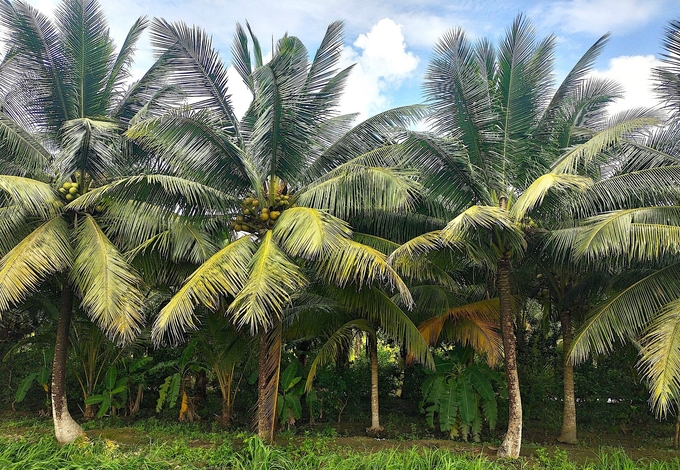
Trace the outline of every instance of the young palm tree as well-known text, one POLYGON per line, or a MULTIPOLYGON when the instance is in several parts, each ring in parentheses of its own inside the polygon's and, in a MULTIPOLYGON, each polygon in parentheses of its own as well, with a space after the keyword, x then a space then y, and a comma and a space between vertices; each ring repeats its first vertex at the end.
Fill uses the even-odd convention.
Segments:
MULTIPOLYGON (((258 420, 259 435, 265 440, 273 441, 282 338, 282 320, 287 307, 293 306, 307 286, 319 283, 361 289, 378 282, 397 290, 407 305, 411 303, 409 291, 381 253, 353 240, 349 226, 341 219, 375 206, 387 210, 408 208, 418 188, 409 171, 395 165, 400 147, 389 138, 393 127, 406 125, 423 114, 420 107, 408 107, 383 113, 351 128, 354 116, 338 116, 336 109, 349 69, 336 71, 342 45, 342 24, 332 23, 312 61, 298 38, 286 36, 277 42, 271 61, 264 63, 257 39, 251 34, 253 54, 245 31, 239 25, 233 48, 234 66, 254 95, 248 113, 239 121, 234 115, 227 86, 227 70, 202 30, 159 20, 152 26, 152 38, 163 59, 174 68, 167 78, 182 88, 194 101, 192 109, 179 109, 159 117, 137 123, 127 134, 164 160, 164 166, 178 175, 221 194, 219 203, 201 207, 194 204, 192 209, 233 225, 224 235, 226 246, 204 262, 185 282, 160 313, 154 325, 154 338, 160 342, 167 333, 177 340, 183 331, 194 326, 193 309, 198 303, 216 309, 220 299, 230 299, 227 315, 236 326, 260 337, 258 420)), ((417 352, 424 358, 425 348, 417 352)))
POLYGON ((591 182, 588 177, 575 174, 571 167, 585 155, 596 155, 619 140, 625 132, 656 121, 648 116, 637 116, 597 132, 587 129, 596 123, 602 103, 612 99, 612 86, 608 83, 587 81, 585 77, 606 38, 601 39, 586 53, 557 89, 553 90, 552 71, 554 36, 537 41, 532 27, 524 17, 519 15, 497 49, 484 39, 472 46, 461 29, 447 33, 438 43, 425 80, 425 91, 432 109, 431 123, 435 134, 412 134, 410 141, 410 159, 423 173, 423 183, 426 189, 424 204, 435 215, 453 214, 453 218, 441 230, 422 235, 405 244, 393 254, 393 259, 406 253, 415 256, 446 245, 489 268, 494 274, 500 305, 501 328, 509 399, 508 431, 498 452, 499 456, 518 457, 521 445, 522 411, 517 371, 511 279, 514 262, 519 262, 526 247, 525 231, 530 229, 526 215, 548 217, 567 192, 584 190, 591 182))
POLYGON ((70 416, 66 402, 65 373, 70 321, 76 295, 80 300, 80 306, 111 339, 121 343, 131 340, 142 326, 142 280, 106 232, 117 216, 127 217, 120 202, 110 200, 105 208, 97 205, 85 209, 74 204, 82 195, 120 175, 132 157, 120 135, 131 119, 141 110, 152 112, 168 95, 163 88, 153 85, 162 67, 155 67, 139 82, 125 89, 136 41, 148 23, 141 17, 132 27, 121 49, 116 53, 100 6, 94 0, 66 0, 56 9, 54 21, 22 1, 3 1, 0 5, 0 19, 8 48, 0 71, 3 102, 0 118, 1 145, 0 164, 0 312, 7 310, 36 292, 44 278, 55 276, 62 282, 52 379, 52 404, 56 438, 61 442, 71 442, 84 432, 70 416))

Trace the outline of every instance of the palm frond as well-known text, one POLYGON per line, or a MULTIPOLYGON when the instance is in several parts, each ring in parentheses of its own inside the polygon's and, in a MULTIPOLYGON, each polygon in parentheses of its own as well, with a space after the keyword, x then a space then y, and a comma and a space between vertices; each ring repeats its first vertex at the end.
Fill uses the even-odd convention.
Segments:
POLYGON ((534 181, 520 196, 514 203, 511 208, 511 213, 515 220, 519 221, 523 219, 526 213, 541 205, 546 195, 549 191, 558 191, 562 192, 575 191, 583 191, 592 183, 591 179, 583 176, 560 173, 546 173, 534 181))
POLYGON ((38 139, 32 134, 28 132, 10 118, 4 113, 0 113, 0 162, 2 163, 3 173, 10 174, 6 171, 7 165, 11 164, 18 170, 13 173, 17 176, 24 176, 35 177, 41 179, 46 179, 45 171, 51 162, 52 158, 51 154, 46 150, 38 139))
POLYGON ((245 157, 241 149, 232 142, 234 135, 225 126, 221 117, 210 110, 194 110, 182 108, 157 117, 144 120, 132 126, 125 134, 129 138, 138 141, 141 146, 150 151, 161 155, 180 175, 237 192, 245 191, 244 182, 251 176, 245 166, 245 157))
POLYGON ((311 260, 317 260, 343 248, 345 242, 352 235, 347 223, 323 211, 304 207, 295 207, 283 211, 272 231, 275 241, 291 256, 311 260))
POLYGON ((118 161, 121 145, 120 128, 118 123, 106 120, 83 118, 65 122, 62 128, 63 138, 63 146, 58 158, 57 164, 63 175, 70 175, 79 170, 88 175, 96 182, 101 182, 115 174, 114 162, 118 161))
POLYGON ((61 33, 64 51, 64 63, 68 65, 67 73, 63 76, 71 120, 75 119, 105 115, 109 104, 108 96, 101 93, 106 89, 110 71, 111 58, 113 54, 113 41, 109 36, 109 30, 104 12, 96 0, 64 0, 55 12, 55 19, 61 33))
POLYGON ((56 214, 63 205, 57 194, 51 186, 45 183, 28 178, 6 175, 0 175, 0 195, 3 192, 11 199, 12 203, 26 213, 43 218, 47 218, 56 214))
POLYGON ((131 341, 139 332, 143 325, 143 308, 144 298, 141 278, 127 262, 124 257, 108 239, 91 215, 79 217, 76 233, 75 259, 71 273, 71 280, 82 298, 82 307, 96 324, 113 340, 123 343, 131 341))
POLYGON ((302 173, 302 181, 308 183, 314 181, 323 176, 328 172, 356 157, 392 143, 392 138, 396 132, 400 132, 416 123, 426 115, 427 108, 420 105, 412 105, 391 109, 377 114, 359 123, 339 138, 334 140, 302 173))
POLYGON ((638 366, 643 376, 649 383, 651 395, 650 402, 652 408, 659 417, 664 417, 677 405, 680 398, 680 300, 676 300, 664 306, 658 316, 644 333, 638 366))
POLYGON ((107 79, 106 85, 102 93, 102 104, 107 105, 112 101, 111 98, 114 93, 121 93, 125 84, 131 78, 130 68, 133 61, 133 55, 136 50, 136 44, 142 34, 150 23, 144 15, 136 20, 130 29, 114 61, 107 79))
POLYGON ((377 282, 397 290, 403 303, 410 308, 413 304, 413 300, 407 286, 394 269, 387 261, 387 257, 377 250, 352 240, 347 240, 341 249, 320 260, 319 265, 320 272, 324 279, 333 284, 342 287, 353 284, 360 290, 365 286, 370 286, 377 282))
POLYGON ((42 224, 0 259, 0 312, 5 311, 23 300, 38 287, 39 283, 49 275, 70 269, 72 260, 72 251, 70 243, 70 236, 67 224, 61 217, 55 217, 42 224))
POLYGON ((383 166, 379 164, 387 159, 392 152, 401 152, 399 147, 384 147, 358 157, 336 168, 307 186, 298 197, 301 204, 331 211, 336 216, 344 219, 369 210, 400 211, 409 210, 414 207, 414 202, 421 188, 415 178, 415 172, 403 166, 383 166))
POLYGON ((367 320, 363 319, 353 319, 344 324, 333 332, 318 351, 316 356, 310 365, 305 386, 305 391, 309 392, 312 388, 315 377, 318 368, 330 363, 336 359, 338 352, 346 348, 355 336, 355 331, 358 330, 375 333, 375 330, 367 320))
POLYGON ((661 206, 659 207, 647 207, 619 210, 595 216, 585 220, 574 241, 574 254, 576 258, 585 257, 591 260, 612 257, 633 257, 637 255, 647 261, 652 259, 664 252, 677 252, 673 244, 680 220, 680 206, 661 206), (674 227, 665 225, 670 221, 677 226, 674 227))
POLYGON ((165 335, 169 335, 173 341, 180 341, 183 331, 196 328, 194 320, 194 310, 197 304, 201 304, 213 309, 217 308, 219 299, 228 296, 236 296, 246 283, 248 276, 248 266, 257 248, 254 242, 248 237, 243 237, 231 243, 204 262, 186 280, 181 288, 163 308, 155 319, 152 330, 152 338, 156 344, 161 343, 165 335))
POLYGON ((284 308, 290 304, 294 295, 309 283, 300 268, 291 260, 287 256, 275 242, 272 231, 268 231, 264 236, 258 248, 248 266, 248 277, 243 287, 235 297, 228 310, 228 314, 239 328, 248 326, 252 333, 262 330, 266 331, 271 329, 275 324, 280 323, 284 308))
POLYGON ((499 326, 500 308, 499 300, 496 298, 484 300, 461 306, 450 308, 444 313, 424 321, 418 327, 421 334, 430 345, 436 345, 439 340, 446 325, 451 323, 453 332, 451 338, 465 346, 469 345, 477 352, 486 353, 489 364, 493 367, 501 359, 502 343, 499 326))
POLYGON ((575 335, 570 356, 575 362, 580 362, 593 353, 603 354, 611 351, 617 341, 624 341, 630 338, 636 338, 650 323, 655 314, 664 306, 680 298, 680 284, 674 281, 680 274, 680 266, 677 262, 660 269, 632 282, 625 288, 612 294, 592 311, 575 335))
POLYGON ((606 149, 621 141, 622 138, 627 134, 643 127, 655 125, 659 122, 657 118, 652 116, 640 116, 616 124, 596 133, 584 143, 575 146, 563 154, 552 166, 552 171, 556 173, 574 173, 580 168, 587 165, 606 149))

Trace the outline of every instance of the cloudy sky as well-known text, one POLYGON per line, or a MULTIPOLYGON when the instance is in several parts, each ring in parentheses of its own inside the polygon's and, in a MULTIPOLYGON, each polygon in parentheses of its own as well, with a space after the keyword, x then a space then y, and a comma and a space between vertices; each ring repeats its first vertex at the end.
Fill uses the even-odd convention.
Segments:
MULTIPOLYGON (((650 68, 654 66, 660 54, 664 29, 671 19, 680 19, 680 0, 394 0, 390 1, 364 0, 295 0, 291 1, 249 0, 114 0, 102 2, 117 44, 121 43, 133 21, 139 16, 162 17, 169 21, 180 21, 201 26, 211 35, 225 62, 230 63, 230 48, 236 23, 248 21, 261 41, 265 54, 271 49, 271 42, 286 33, 298 36, 313 53, 330 22, 341 19, 345 24, 345 47, 343 60, 347 64, 356 63, 342 106, 344 112, 359 112, 365 117, 390 107, 419 102, 421 98, 421 84, 433 46, 445 30, 461 26, 471 38, 487 37, 496 43, 520 12, 528 16, 540 36, 554 34, 557 39, 556 76, 561 79, 589 46, 603 34, 610 32, 612 38, 596 66, 596 73, 618 79, 626 89, 626 100, 613 106, 613 111, 654 103, 648 80, 650 68)), ((145 36, 137 52, 135 68, 139 74, 152 62, 152 50, 145 36)), ((234 74, 232 93, 237 111, 245 109, 249 95, 234 74)), ((52 13, 58 1, 47 0, 27 0, 45 13, 52 13)))

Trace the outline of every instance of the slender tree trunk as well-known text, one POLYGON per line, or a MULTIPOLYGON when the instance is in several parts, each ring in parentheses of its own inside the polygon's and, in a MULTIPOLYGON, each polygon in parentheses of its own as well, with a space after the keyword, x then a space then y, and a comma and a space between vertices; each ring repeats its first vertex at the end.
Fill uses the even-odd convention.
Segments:
POLYGON ((572 342, 571 319, 571 313, 567 310, 562 310, 560 315, 563 343, 563 365, 564 369, 563 376, 563 400, 564 404, 562 429, 557 441, 570 444, 577 444, 576 412, 573 365, 568 356, 572 342))
POLYGON ((371 427, 366 430, 369 435, 376 435, 385 430, 380 424, 379 415, 379 389, 378 387, 379 371, 377 341, 377 337, 373 334, 369 334, 368 339, 368 344, 371 366, 371 427))
POLYGON ((501 329, 504 351, 506 376, 508 389, 509 409, 508 429, 503 442, 498 450, 498 457, 504 457, 515 458, 519 457, 521 447, 522 425, 522 406, 517 368, 516 345, 516 339, 514 331, 510 281, 511 271, 511 266, 509 258, 505 256, 499 260, 498 269, 498 285, 500 305, 501 329))
POLYGON ((280 320, 271 331, 261 334, 260 346, 258 389, 258 409, 257 413, 258 435, 262 440, 270 444, 274 442, 274 436, 276 428, 277 408, 281 353, 282 333, 280 320))
POLYGON ((65 385, 66 365, 70 324, 73 302, 73 292, 65 279, 60 299, 58 323, 54 353, 52 376, 52 411, 56 440, 61 443, 67 443, 75 441, 79 437, 85 435, 82 429, 71 416, 68 410, 65 385))

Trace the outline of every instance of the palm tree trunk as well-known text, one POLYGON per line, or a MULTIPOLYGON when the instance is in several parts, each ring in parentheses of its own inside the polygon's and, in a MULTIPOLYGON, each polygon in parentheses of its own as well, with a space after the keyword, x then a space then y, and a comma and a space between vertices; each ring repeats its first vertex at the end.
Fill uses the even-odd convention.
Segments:
POLYGON ((278 389, 279 383, 282 337, 281 322, 277 321, 276 325, 268 332, 261 334, 260 345, 258 388, 258 436, 264 441, 270 444, 274 442, 274 436, 276 427, 278 389))
POLYGON ((58 442, 63 443, 73 442, 79 437, 85 435, 82 429, 73 419, 68 410, 65 385, 66 365, 70 324, 73 302, 73 292, 65 279, 60 299, 57 331, 55 344, 52 377, 52 410, 56 438, 58 442))
POLYGON ((371 366, 371 427, 366 430, 368 434, 373 436, 378 434, 384 430, 384 428, 380 426, 379 413, 379 390, 378 386, 379 372, 377 341, 375 334, 368 334, 368 344, 371 366))
POLYGON ((518 458, 520 454, 522 430, 522 406, 517 368, 516 345, 516 339, 514 331, 510 280, 511 272, 511 266, 509 258, 505 256, 499 260, 498 269, 498 282, 501 322, 501 329, 504 351, 509 403, 509 413, 508 428, 503 442, 498 450, 498 457, 518 458))
POLYGON ((562 429, 557 441, 570 444, 577 444, 576 414, 573 365, 568 356, 572 344, 571 319, 571 313, 567 310, 562 310, 560 315, 563 343, 563 365, 564 369, 563 374, 563 400, 564 404, 562 429))

